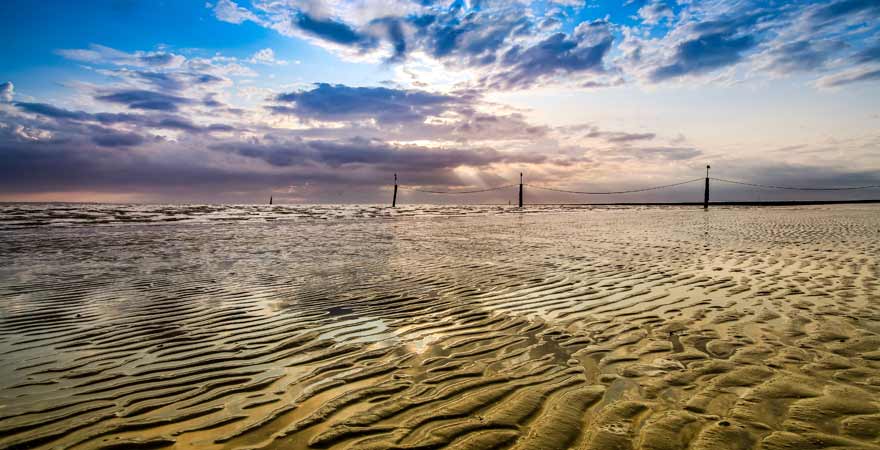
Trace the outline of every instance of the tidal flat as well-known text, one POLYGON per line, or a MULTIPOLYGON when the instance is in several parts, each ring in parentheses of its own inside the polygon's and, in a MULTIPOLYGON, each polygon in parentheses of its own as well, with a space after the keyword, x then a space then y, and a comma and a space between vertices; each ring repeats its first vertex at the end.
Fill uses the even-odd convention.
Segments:
POLYGON ((6 205, 0 208, 0 448, 409 449, 857 449, 880 449, 880 205, 853 205, 790 207, 537 207, 533 208, 416 206, 401 207, 256 206, 6 205))

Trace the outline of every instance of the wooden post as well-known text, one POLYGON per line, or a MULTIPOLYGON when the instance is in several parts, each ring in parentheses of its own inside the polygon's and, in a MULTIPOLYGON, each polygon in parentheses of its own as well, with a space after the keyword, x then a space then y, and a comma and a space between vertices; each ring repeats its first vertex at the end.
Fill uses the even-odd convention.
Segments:
POLYGON ((705 181, 704 202, 704 210, 707 210, 709 205, 710 193, 710 186, 709 171, 710 167, 711 166, 707 165, 707 169, 705 181))
POLYGON ((273 198, 270 194, 270 198, 269 205, 273 205, 273 198))
POLYGON ((398 189, 398 182, 397 175, 395 172, 394 177, 394 187, 392 203, 392 208, 396 207, 396 201, 398 189))
POLYGON ((523 175, 524 174, 520 173, 519 195, 519 199, 518 202, 519 208, 523 208, 523 175))

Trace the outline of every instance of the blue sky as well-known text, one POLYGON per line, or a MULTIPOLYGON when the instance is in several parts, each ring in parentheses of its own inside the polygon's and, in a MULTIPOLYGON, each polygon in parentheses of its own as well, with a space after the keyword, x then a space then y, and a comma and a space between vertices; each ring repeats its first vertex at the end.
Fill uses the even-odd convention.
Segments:
MULTIPOLYGON (((555 2, 386 0, 328 1, 157 1, 107 0, 103 1, 5 1, 0 6, 0 37, 5 43, 0 62, 0 200, 260 202, 269 194, 288 202, 383 202, 395 171, 407 184, 433 188, 471 188, 507 184, 523 170, 532 183, 578 190, 614 190, 695 178, 709 162, 719 176, 773 184, 841 186, 878 183, 880 131, 880 5, 874 0, 806 2, 630 0, 625 2, 560 0, 555 2)), ((718 193, 731 201, 796 196, 729 188, 718 193)), ((693 200, 696 193, 684 190, 611 199, 616 200, 693 200)), ((536 201, 599 201, 543 192, 536 201)), ((475 201, 506 201, 505 194, 489 193, 475 201)), ((442 200, 424 196, 406 199, 415 203, 442 200)))

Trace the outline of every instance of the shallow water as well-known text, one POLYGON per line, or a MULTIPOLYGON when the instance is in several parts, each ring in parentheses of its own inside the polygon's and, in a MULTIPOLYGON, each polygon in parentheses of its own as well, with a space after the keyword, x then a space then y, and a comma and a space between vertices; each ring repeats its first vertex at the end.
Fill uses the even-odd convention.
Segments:
POLYGON ((384 205, 210 205, 206 204, 178 205, 144 204, 0 203, 0 230, 9 230, 29 228, 54 228, 84 226, 114 226, 176 223, 181 224, 228 223, 237 222, 262 223, 276 221, 301 221, 356 219, 384 219, 417 216, 443 217, 497 215, 516 213, 560 212, 625 209, 632 208, 619 206, 575 205, 534 205, 523 209, 500 205, 471 205, 449 206, 423 205, 404 205, 394 208, 384 205))
POLYGON ((675 449, 880 447, 880 206, 836 206, 786 208, 533 208, 524 213, 505 207, 305 207, 65 205, 3 205, 0 242, 0 448, 132 448, 136 446, 190 448, 394 448, 675 449))

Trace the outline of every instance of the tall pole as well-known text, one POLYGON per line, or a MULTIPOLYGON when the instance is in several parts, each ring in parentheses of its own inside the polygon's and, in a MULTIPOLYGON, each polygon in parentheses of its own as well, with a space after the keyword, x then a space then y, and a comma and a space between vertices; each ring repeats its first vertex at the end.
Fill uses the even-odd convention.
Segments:
POLYGON ((710 196, 710 184, 709 171, 710 167, 708 164, 706 167, 705 189, 704 196, 704 210, 708 209, 710 196))
POLYGON ((520 173, 519 195, 519 199, 518 202, 519 208, 523 208, 523 175, 524 174, 520 173))
POLYGON ((392 204, 392 208, 396 207, 396 201, 398 189, 398 180, 396 172, 394 175, 394 186, 392 204))

